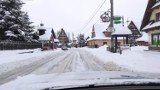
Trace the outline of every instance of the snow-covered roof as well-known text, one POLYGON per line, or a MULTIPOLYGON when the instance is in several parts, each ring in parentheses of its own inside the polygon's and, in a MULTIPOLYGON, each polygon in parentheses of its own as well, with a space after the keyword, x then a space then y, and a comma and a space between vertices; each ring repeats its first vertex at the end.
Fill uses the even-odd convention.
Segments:
POLYGON ((132 34, 131 30, 126 26, 123 27, 121 24, 116 24, 118 25, 114 25, 115 31, 112 35, 121 35, 128 34, 126 35, 131 34, 132 34))
POLYGON ((143 41, 148 42, 149 38, 148 40, 148 34, 145 32, 140 33, 142 34, 142 37, 141 37, 135 40, 138 41, 143 41))
POLYGON ((159 2, 155 3, 155 5, 151 8, 154 8, 160 5, 160 2, 159 2))
POLYGON ((96 34, 94 38, 91 39, 110 39, 110 37, 106 37, 103 32, 107 30, 105 29, 107 29, 109 24, 95 24, 94 27, 95 34, 96 34))
POLYGON ((54 39, 54 42, 59 42, 59 40, 58 39, 54 39))
POLYGON ((43 26, 37 26, 37 29, 47 29, 43 26))
POLYGON ((156 27, 160 27, 160 21, 156 22, 152 23, 152 22, 145 26, 142 30, 150 29, 156 27))
MULTIPOLYGON (((107 29, 109 25, 109 23, 107 24, 95 24, 94 27, 95 34, 96 34, 94 38, 91 38, 86 41, 93 40, 98 40, 107 39, 111 39, 111 37, 106 37, 104 33, 102 32, 107 31, 107 29)), ((124 29, 122 25, 120 26, 116 26, 116 32, 115 30, 114 34, 119 34, 117 33, 121 34, 119 33, 128 34, 128 33, 131 34, 131 31, 128 29, 124 29), (123 29, 124 30, 127 30, 123 32, 122 31, 123 29), (118 28, 122 28, 122 30, 121 29, 118 28)), ((124 39, 122 37, 118 37, 118 39, 124 39)))
POLYGON ((40 35, 39 38, 39 40, 50 40, 51 34, 51 30, 53 29, 46 29, 45 34, 44 35, 40 35))

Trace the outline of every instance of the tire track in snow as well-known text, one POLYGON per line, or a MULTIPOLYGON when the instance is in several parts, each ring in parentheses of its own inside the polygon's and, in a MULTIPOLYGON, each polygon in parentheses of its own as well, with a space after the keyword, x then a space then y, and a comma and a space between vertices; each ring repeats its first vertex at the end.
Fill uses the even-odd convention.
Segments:
POLYGON ((71 65, 72 59, 74 54, 70 51, 69 53, 70 53, 67 57, 62 60, 57 66, 58 67, 55 67, 49 72, 54 73, 60 73, 71 72, 70 68, 69 70, 70 63, 71 65))
POLYGON ((54 71, 54 69, 60 66, 60 65, 65 59, 66 58, 68 57, 70 53, 68 52, 64 53, 66 54, 62 54, 58 56, 58 57, 51 61, 45 64, 39 68, 32 72, 32 74, 49 74, 57 71, 54 71))
POLYGON ((77 51, 75 53, 73 62, 71 67, 73 72, 77 72, 88 71, 88 69, 85 64, 80 55, 80 53, 81 52, 77 51))
POLYGON ((81 49, 80 54, 80 56, 85 63, 86 66, 88 67, 89 71, 105 71, 105 68, 103 67, 104 66, 99 63, 96 63, 98 62, 94 60, 95 56, 94 58, 92 54, 89 54, 89 52, 83 51, 81 49))
POLYGON ((62 53, 58 53, 52 56, 51 56, 44 58, 43 58, 38 61, 32 63, 28 65, 26 65, 22 67, 13 69, 12 71, 7 72, 0 75, 0 85, 4 84, 5 83, 15 79, 19 76, 23 76, 31 73, 36 69, 49 62, 50 61, 51 61, 56 58, 60 56, 60 55, 64 53, 63 51, 62 53))

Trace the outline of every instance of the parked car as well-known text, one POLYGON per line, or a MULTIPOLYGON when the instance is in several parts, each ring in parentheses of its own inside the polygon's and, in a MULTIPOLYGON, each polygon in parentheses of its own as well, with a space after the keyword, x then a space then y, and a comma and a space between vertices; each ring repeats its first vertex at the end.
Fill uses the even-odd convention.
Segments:
POLYGON ((67 46, 62 46, 61 49, 64 50, 68 50, 67 46))

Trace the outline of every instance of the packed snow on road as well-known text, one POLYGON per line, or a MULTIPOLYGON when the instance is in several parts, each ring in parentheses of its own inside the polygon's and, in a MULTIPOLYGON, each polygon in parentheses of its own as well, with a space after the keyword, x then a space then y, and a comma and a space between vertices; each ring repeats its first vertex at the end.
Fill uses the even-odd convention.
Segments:
MULTIPOLYGON (((148 48, 143 46, 132 47, 132 48, 123 51, 122 54, 116 53, 112 53, 107 51, 107 46, 102 46, 102 47, 94 49, 86 48, 88 47, 80 48, 72 48, 67 51, 62 51, 61 49, 45 51, 41 51, 40 49, 22 50, 12 50, 0 51, 0 90, 39 90, 54 86, 68 86, 74 83, 77 85, 85 85, 98 83, 100 82, 107 83, 110 81, 109 78, 118 77, 124 76, 122 74, 132 75, 133 76, 137 77, 137 75, 144 76, 144 78, 149 77, 154 77, 160 76, 160 69, 159 71, 160 65, 159 67, 160 60, 157 58, 160 58, 160 52, 152 51, 148 51, 148 48), (153 72, 155 76, 149 74, 153 74, 153 72)), ((159 82, 160 80, 159 79, 151 80, 147 79, 142 81, 152 81, 159 82)))

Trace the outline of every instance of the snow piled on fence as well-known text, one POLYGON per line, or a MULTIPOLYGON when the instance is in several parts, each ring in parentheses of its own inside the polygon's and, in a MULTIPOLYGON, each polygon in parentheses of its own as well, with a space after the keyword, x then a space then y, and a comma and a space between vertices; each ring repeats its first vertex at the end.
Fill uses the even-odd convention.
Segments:
POLYGON ((156 73, 160 73, 160 69, 159 71, 160 65, 160 59, 159 61, 160 56, 160 52, 152 51, 148 51, 148 47, 144 46, 139 46, 131 47, 131 49, 130 50, 126 50, 122 51, 122 54, 116 53, 112 53, 107 51, 107 46, 102 46, 102 47, 95 49, 97 48, 92 49, 94 48, 86 48, 88 47, 82 48, 87 51, 88 51, 99 58, 99 60, 100 60, 105 63, 105 66, 108 67, 108 64, 111 64, 117 67, 119 66, 120 68, 124 68, 131 71, 138 72, 143 72, 156 73))

